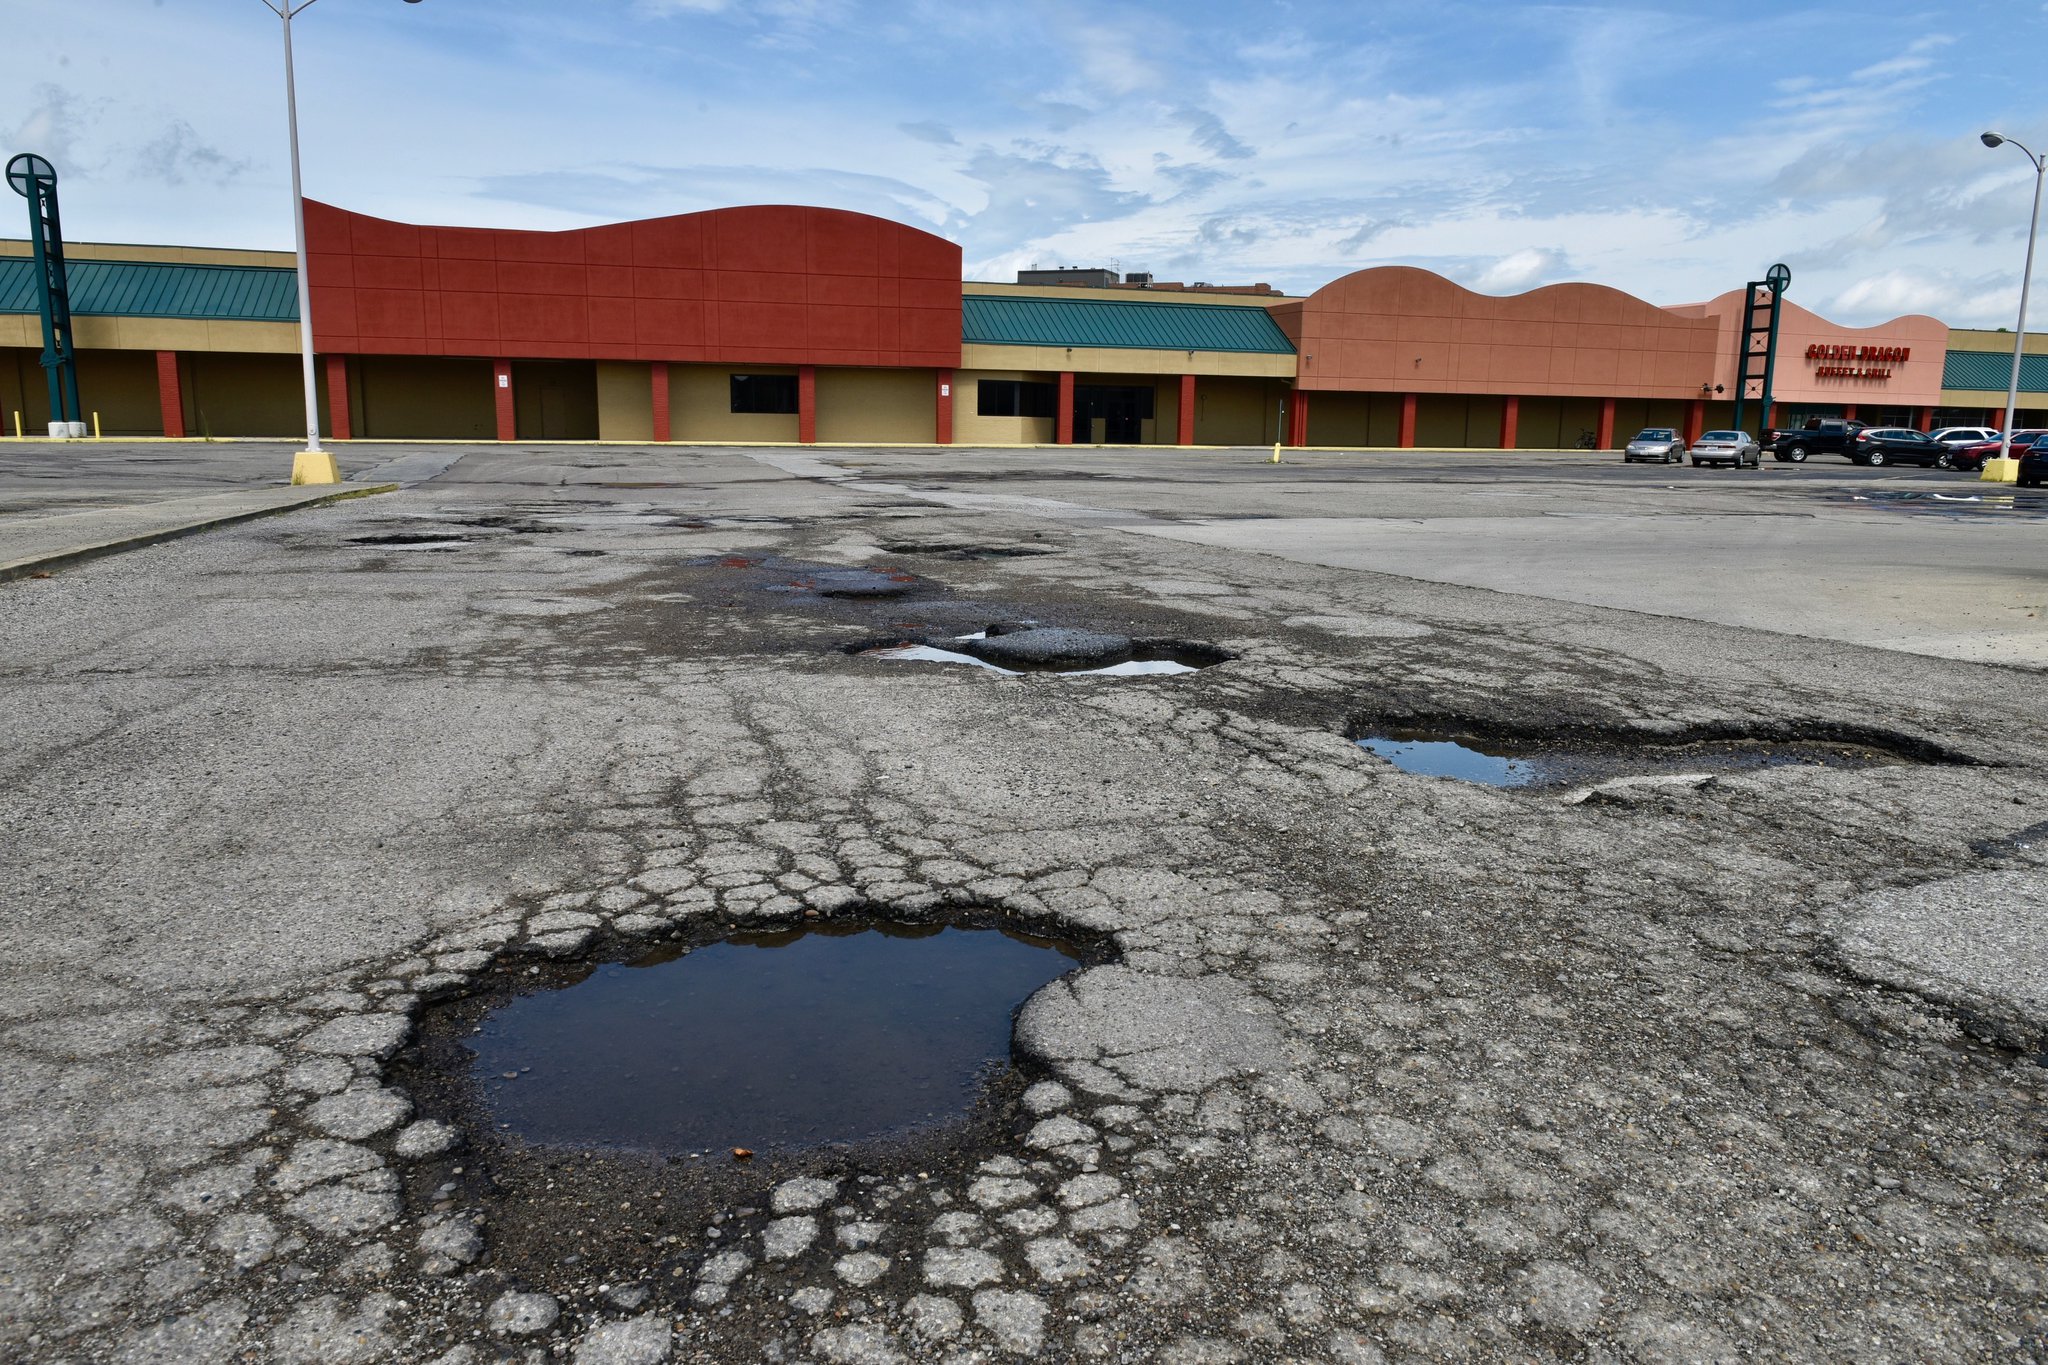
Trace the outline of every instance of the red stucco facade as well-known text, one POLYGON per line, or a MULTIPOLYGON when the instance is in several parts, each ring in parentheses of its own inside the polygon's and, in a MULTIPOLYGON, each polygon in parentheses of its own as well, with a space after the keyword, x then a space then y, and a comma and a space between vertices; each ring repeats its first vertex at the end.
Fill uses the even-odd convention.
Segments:
POLYGON ((956 244, 920 230, 863 214, 815 207, 751 206, 558 232, 419 226, 379 219, 310 200, 305 203, 316 349, 324 353, 892 367, 958 367, 961 347, 961 250, 956 244))
POLYGON ((1379 267, 1347 274, 1303 299, 1270 307, 1275 319, 1298 348, 1299 389, 1413 394, 1548 395, 1635 398, 1696 398, 1715 375, 1723 344, 1721 328, 1712 317, 1685 317, 1609 287, 1579 283, 1553 285, 1506 298, 1476 293, 1432 272, 1408 267, 1379 267))

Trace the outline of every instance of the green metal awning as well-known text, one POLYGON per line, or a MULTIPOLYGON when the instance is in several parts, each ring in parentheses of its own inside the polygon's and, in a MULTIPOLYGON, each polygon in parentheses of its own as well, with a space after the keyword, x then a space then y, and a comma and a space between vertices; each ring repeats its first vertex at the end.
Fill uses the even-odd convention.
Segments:
MULTIPOLYGON (((72 260, 67 265, 71 313, 75 316, 112 316, 284 322, 297 322, 295 272, 284 268, 83 260, 72 260)), ((0 257, 0 313, 38 313, 33 260, 27 257, 0 257)))
MULTIPOLYGON (((1942 388, 1949 390, 2006 391, 2011 381, 2012 355, 2010 351, 1998 352, 1951 350, 1947 352, 1942 388)), ((2048 393, 2048 355, 2032 354, 2023 357, 2019 387, 2023 393, 2048 393)))
POLYGON ((963 299, 963 341, 971 344, 1079 347, 1292 354, 1294 348, 1264 307, 1137 300, 1071 299, 968 294, 963 299))

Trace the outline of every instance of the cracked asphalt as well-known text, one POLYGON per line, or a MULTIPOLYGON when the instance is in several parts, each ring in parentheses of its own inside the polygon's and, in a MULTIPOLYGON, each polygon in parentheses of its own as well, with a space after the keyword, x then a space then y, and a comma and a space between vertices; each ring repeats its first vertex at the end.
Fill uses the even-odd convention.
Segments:
MULTIPOLYGON (((1654 472, 1583 457, 1393 457, 1308 456, 1274 470, 1252 453, 675 450, 514 445, 425 462, 414 485, 0 585, 0 1171, 0 1356, 26 1362, 711 1362, 2048 1361, 2048 1069, 2048 681, 2041 670, 2042 527, 2023 507, 1904 516, 1868 496, 1978 487, 1877 471, 1654 472), (966 1124, 912 1143, 710 1158, 524 1146, 460 1073, 462 1030, 493 1002, 659 946, 838 918, 1000 923, 1098 944, 1100 959, 1035 994, 1017 1016, 1014 1065, 966 1124), (1073 678, 877 660, 857 648, 1026 623, 1209 646, 1228 660, 1179 677, 1073 678), (1643 752, 1652 780, 1515 792, 1402 773, 1349 741, 1371 724, 1643 752), (1747 575, 1706 609, 1669 565, 1727 554, 1720 527, 1779 520, 1800 576, 1747 575), (1877 762, 1683 773, 1686 744, 1849 745, 1877 762), (1516 555, 1593 507, 1617 534, 1571 537, 1572 564, 1516 555), (1502 534, 1474 536, 1475 498, 1502 534)), ((9 515, 150 496, 165 468, 97 451, 83 492, 61 449, 0 459, 9 515)), ((194 450, 204 487, 273 478, 276 449, 194 450)), ((355 474, 404 454, 353 447, 355 474)))

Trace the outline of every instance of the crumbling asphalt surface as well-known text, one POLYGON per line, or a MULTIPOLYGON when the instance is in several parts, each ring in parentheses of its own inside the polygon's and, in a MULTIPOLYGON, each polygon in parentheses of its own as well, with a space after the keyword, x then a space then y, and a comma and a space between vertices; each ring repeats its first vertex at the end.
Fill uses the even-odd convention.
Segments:
POLYGON ((1171 513, 1170 487, 1143 516, 1087 504, 1083 481, 906 479, 833 456, 535 449, 478 453, 420 486, 0 586, 0 917, 0 1355, 25 1361, 807 1361, 2048 1360, 2041 977, 2048 689, 2039 673, 1298 563, 1135 532, 1171 513), (492 1000, 647 944, 824 917, 1005 920, 1103 943, 1106 960, 1043 990, 1018 1016, 1019 1069, 962 1130, 911 1146, 702 1162, 522 1148, 448 1071, 464 1022, 492 1000), (1346 738, 1374 721, 1623 743, 1739 738, 1856 744, 1900 761, 1524 794, 1401 774, 1346 738), (1073 679, 877 661, 846 646, 959 634, 1006 621, 1213 644, 1234 659, 1180 678, 1073 679), (905 594, 830 594, 836 570, 912 579, 905 594))

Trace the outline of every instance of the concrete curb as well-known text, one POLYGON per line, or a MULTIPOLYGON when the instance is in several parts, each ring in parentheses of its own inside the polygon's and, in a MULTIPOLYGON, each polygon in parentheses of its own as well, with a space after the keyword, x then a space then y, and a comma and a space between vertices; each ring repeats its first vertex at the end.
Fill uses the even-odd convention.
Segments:
POLYGON ((269 489, 174 499, 138 506, 93 510, 0 525, 0 583, 217 528, 311 506, 399 490, 397 483, 363 487, 340 485, 315 491, 303 488, 269 489), (12 541, 41 539, 46 545, 21 554, 12 541))

